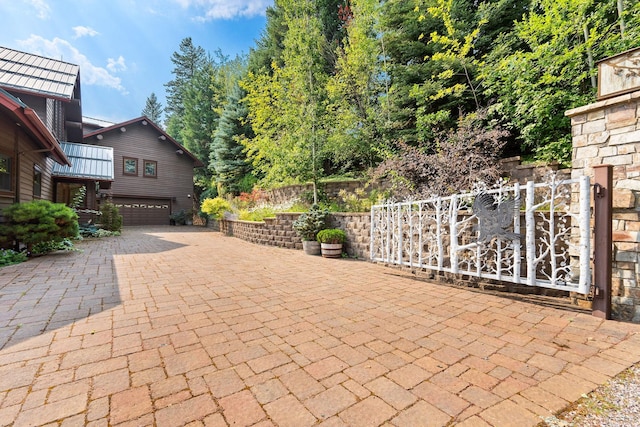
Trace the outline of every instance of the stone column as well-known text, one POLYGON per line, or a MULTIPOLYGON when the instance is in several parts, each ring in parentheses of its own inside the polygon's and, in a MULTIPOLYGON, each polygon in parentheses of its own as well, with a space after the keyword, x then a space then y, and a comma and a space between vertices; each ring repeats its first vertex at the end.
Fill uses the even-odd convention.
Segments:
POLYGON ((576 178, 582 175, 594 176, 593 166, 603 164, 613 164, 613 254, 612 291, 612 318, 622 320, 626 320, 640 323, 640 194, 640 90, 567 111, 566 115, 571 118, 573 142, 572 177, 576 178))

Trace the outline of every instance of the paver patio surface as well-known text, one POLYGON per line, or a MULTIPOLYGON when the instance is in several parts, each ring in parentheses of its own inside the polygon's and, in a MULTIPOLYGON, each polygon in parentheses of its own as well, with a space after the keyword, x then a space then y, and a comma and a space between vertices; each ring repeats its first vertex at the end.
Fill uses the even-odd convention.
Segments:
POLYGON ((196 227, 127 228, 121 237, 79 243, 84 252, 53 254, 0 269, 0 425, 31 426, 303 426, 533 426, 640 360, 640 325, 598 319, 584 313, 475 291, 414 280, 392 269, 359 261, 306 256, 300 251, 259 246, 196 227))

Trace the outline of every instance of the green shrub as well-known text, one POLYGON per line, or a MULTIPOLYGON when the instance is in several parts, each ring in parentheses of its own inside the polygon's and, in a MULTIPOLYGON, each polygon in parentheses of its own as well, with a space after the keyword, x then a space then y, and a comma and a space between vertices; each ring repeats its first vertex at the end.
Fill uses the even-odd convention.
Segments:
POLYGON ((186 225, 187 218, 187 214, 185 210, 183 208, 182 210, 170 214, 170 219, 174 225, 186 225))
POLYGON ((110 202, 107 202, 102 205, 100 209, 101 213, 101 224, 103 229, 113 232, 120 232, 122 228, 122 224, 123 220, 122 215, 120 215, 119 208, 114 204, 110 202))
POLYGON ((120 231, 111 231, 100 228, 92 224, 81 224, 79 228, 79 233, 81 237, 93 237, 98 238, 103 237, 116 236, 120 235, 120 231))
POLYGON ((27 256, 25 252, 17 252, 13 250, 9 249, 5 250, 0 248, 0 267, 19 263, 23 262, 27 260, 27 256))
POLYGON ((218 219, 222 218, 224 212, 231 210, 231 204, 225 199, 221 197, 215 197, 217 198, 209 199, 211 198, 206 199, 202 202, 200 210, 210 216, 211 218, 218 219))
POLYGON ((313 205, 308 212, 301 214, 293 223, 293 227, 302 240, 309 241, 314 241, 319 231, 325 228, 326 218, 328 214, 328 209, 322 209, 317 205, 313 205))
POLYGON ((61 203, 55 203, 45 200, 36 200, 34 201, 14 204, 4 210, 6 221, 0 228, 0 237, 3 241, 14 242, 18 248, 21 244, 26 245, 28 254, 30 254, 34 245, 38 243, 53 241, 59 242, 66 238, 75 238, 78 234, 78 217, 74 210, 61 203))
POLYGON ((31 251, 32 255, 41 255, 52 252, 57 251, 77 251, 70 239, 66 238, 59 241, 54 240, 45 242, 41 242, 34 244, 31 251))
POLYGON ((266 207, 257 208, 250 210, 243 210, 239 212, 238 219, 248 221, 262 221, 266 218, 271 218, 275 217, 276 211, 273 207, 265 206, 266 207))
POLYGON ((343 230, 339 229, 325 229, 317 232, 317 241, 321 243, 331 243, 335 244, 340 243, 345 243, 346 239, 346 234, 343 230))

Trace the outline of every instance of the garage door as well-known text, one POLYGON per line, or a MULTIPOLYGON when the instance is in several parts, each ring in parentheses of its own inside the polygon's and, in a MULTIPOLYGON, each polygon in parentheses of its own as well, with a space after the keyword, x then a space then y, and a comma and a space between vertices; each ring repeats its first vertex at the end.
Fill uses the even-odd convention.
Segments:
POLYGON ((149 225, 169 225, 170 203, 170 199, 144 199, 114 198, 113 203, 118 207, 123 218, 123 226, 149 225))

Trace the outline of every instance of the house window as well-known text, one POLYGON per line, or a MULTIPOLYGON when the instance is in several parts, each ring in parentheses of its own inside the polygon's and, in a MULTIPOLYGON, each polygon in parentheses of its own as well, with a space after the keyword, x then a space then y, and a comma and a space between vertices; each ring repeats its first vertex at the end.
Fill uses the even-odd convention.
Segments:
POLYGON ((137 166, 138 162, 137 159, 133 158, 124 157, 123 160, 123 174, 126 175, 130 175, 137 176, 138 174, 137 166))
POLYGON ((147 177, 151 177, 156 178, 157 176, 157 161, 144 160, 144 176, 147 177))
POLYGON ((13 191, 12 182, 12 158, 0 152, 0 191, 13 191))
POLYGON ((42 188, 42 170, 39 165, 35 164, 34 166, 33 183, 33 197, 39 197, 41 196, 42 188))

